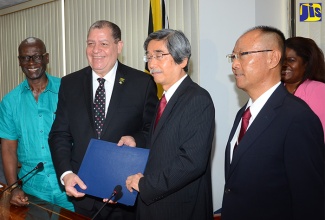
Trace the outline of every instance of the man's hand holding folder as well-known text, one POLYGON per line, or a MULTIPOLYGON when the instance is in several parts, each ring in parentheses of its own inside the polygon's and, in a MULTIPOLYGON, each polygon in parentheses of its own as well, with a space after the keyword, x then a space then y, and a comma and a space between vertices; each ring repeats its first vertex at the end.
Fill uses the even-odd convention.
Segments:
POLYGON ((145 176, 141 173, 138 173, 127 177, 126 184, 127 189, 131 192, 133 192, 133 189, 137 191, 137 192, 141 192, 139 191, 139 187, 138 185, 141 178, 145 176))
MULTIPOLYGON (((142 173, 138 173, 134 175, 132 175, 127 177, 126 182, 126 186, 128 190, 132 193, 134 188, 138 193, 139 191, 139 189, 138 184, 141 177, 143 177, 143 175, 142 173)), ((135 139, 131 136, 123 136, 120 140, 117 145, 120 146, 124 145, 132 147, 135 147, 136 145, 135 139)))
POLYGON ((79 192, 75 187, 77 184, 81 189, 86 190, 87 188, 87 187, 81 179, 77 175, 73 173, 69 173, 63 177, 63 181, 65 186, 66 194, 69 196, 80 197, 82 197, 86 194, 85 193, 79 192))
POLYGON ((131 147, 136 147, 136 143, 134 138, 131 136, 122 136, 118 143, 117 142, 117 146, 123 146, 123 145, 131 147))

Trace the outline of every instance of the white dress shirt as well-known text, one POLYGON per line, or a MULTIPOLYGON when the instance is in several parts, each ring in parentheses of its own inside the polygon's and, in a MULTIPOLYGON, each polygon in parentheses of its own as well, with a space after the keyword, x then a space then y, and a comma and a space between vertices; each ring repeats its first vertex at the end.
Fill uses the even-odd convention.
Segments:
MULTIPOLYGON (((250 107, 251 117, 249 121, 249 126, 248 124, 247 131, 253 122, 256 117, 267 101, 273 93, 277 87, 282 83, 280 82, 279 82, 265 92, 257 99, 253 103, 252 99, 249 99, 245 110, 249 107, 250 107)), ((233 154, 233 150, 235 145, 238 141, 238 137, 240 132, 241 125, 241 121, 243 120, 240 120, 235 133, 230 143, 231 147, 230 154, 230 161, 232 161, 233 154)))

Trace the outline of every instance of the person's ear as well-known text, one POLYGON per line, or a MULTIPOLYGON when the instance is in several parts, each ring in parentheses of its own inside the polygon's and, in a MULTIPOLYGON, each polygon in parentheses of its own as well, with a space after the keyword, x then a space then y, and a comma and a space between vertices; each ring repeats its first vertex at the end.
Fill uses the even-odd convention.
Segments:
POLYGON ((267 62, 269 66, 270 69, 272 69, 279 65, 281 65, 281 52, 278 50, 272 50, 274 51, 270 51, 268 55, 268 62, 267 62))
POLYGON ((188 62, 188 58, 184 58, 183 61, 178 65, 180 65, 182 69, 184 69, 188 62))
POLYGON ((118 46, 117 44, 118 48, 118 53, 119 55, 122 51, 122 49, 124 44, 122 40, 121 40, 117 42, 118 46))
POLYGON ((49 53, 47 53, 45 54, 46 64, 50 63, 49 62, 49 53))

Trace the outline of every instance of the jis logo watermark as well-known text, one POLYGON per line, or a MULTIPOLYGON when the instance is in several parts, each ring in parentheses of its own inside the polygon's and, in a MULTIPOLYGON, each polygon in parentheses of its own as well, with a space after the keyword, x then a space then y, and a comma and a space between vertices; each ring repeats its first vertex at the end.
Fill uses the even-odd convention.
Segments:
POLYGON ((299 11, 300 19, 301 22, 317 22, 322 21, 322 3, 300 3, 299 11))

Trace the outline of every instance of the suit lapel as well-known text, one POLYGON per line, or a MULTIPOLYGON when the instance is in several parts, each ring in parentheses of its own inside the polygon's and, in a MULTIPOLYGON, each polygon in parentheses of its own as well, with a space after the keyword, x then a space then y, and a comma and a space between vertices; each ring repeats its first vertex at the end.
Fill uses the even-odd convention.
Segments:
POLYGON ((83 80, 83 85, 84 95, 86 106, 87 111, 89 120, 92 127, 92 129, 94 133, 95 136, 96 134, 94 122, 93 105, 93 97, 92 78, 92 70, 89 66, 89 68, 87 68, 85 72, 85 76, 83 80))
MULTIPOLYGON (((234 170, 238 164, 238 163, 248 149, 253 146, 253 144, 256 140, 261 135, 274 119, 276 116, 276 109, 281 106, 284 99, 287 94, 284 88, 281 84, 273 93, 263 107, 256 117, 244 136, 237 148, 235 153, 233 156, 229 171, 227 175, 228 178, 234 170)), ((239 120, 242 114, 241 112, 239 119, 237 117, 237 125, 238 127, 239 120)), ((237 128, 234 124, 233 130, 237 128)), ((242 112, 245 111, 243 107, 242 112)))
MULTIPOLYGON (((153 129, 154 123, 152 123, 152 136, 151 143, 153 143, 149 146, 154 146, 153 144, 160 132, 159 131, 163 129, 165 125, 167 120, 172 112, 172 110, 178 101, 179 98, 186 92, 186 88, 193 82, 189 76, 187 76, 179 86, 168 102, 160 119, 155 129, 153 129)), ((156 110, 156 115, 159 104, 159 102, 158 102, 156 110)))
POLYGON ((233 137, 235 134, 236 130, 238 126, 243 113, 245 111, 247 104, 246 102, 245 106, 240 109, 237 114, 235 119, 234 124, 231 130, 227 144, 225 155, 225 176, 227 176, 227 172, 229 172, 230 164, 230 159, 231 143, 230 143, 233 138, 233 137))
POLYGON ((109 105, 107 111, 106 117, 105 119, 103 128, 102 133, 105 133, 106 129, 107 129, 110 122, 114 117, 116 111, 117 111, 119 104, 123 98, 123 88, 127 82, 127 75, 123 69, 123 63, 122 65, 119 61, 116 73, 112 94, 109 105), (120 79, 124 78, 122 79, 124 79, 123 83, 120 83, 120 79))

